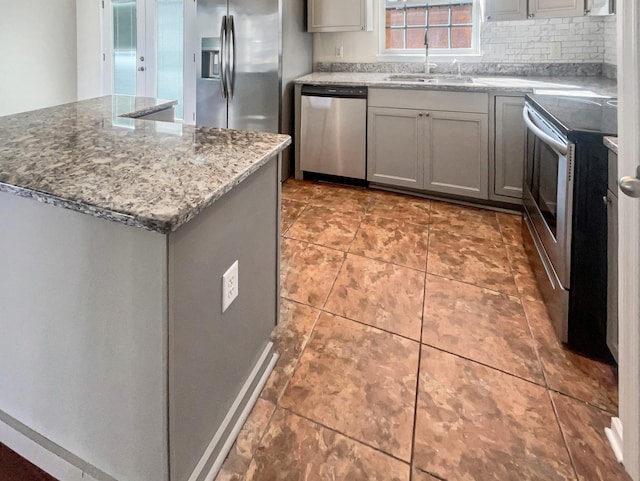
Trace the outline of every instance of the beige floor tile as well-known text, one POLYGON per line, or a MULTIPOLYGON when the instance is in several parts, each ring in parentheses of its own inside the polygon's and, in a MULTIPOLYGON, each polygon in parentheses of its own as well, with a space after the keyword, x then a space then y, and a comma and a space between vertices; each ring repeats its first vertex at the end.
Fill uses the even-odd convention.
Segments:
POLYGON ((497 217, 500 227, 500 229, 504 243, 512 245, 516 245, 520 246, 523 245, 522 228, 523 221, 522 214, 515 214, 497 213, 497 217))
POLYGON ((551 320, 548 315, 545 305, 541 303, 524 300, 523 304, 535 340, 542 365, 549 387, 583 401, 602 408, 614 414, 618 412, 618 388, 617 369, 612 366, 584 357, 569 350, 558 340, 551 320))
POLYGON ((371 201, 367 213, 380 217, 398 221, 403 221, 415 224, 425 225, 429 225, 431 200, 400 194, 395 194, 382 191, 377 191, 372 194, 371 201))
POLYGON ((515 281, 519 295, 524 299, 541 302, 543 301, 542 295, 538 287, 536 278, 528 259, 526 251, 522 245, 507 245, 507 250, 510 263, 512 267, 515 281))
POLYGON ((299 181, 291 178, 283 182, 281 189, 283 199, 299 201, 300 202, 308 203, 315 193, 318 187, 318 183, 309 181, 299 181))
POLYGON ((274 330, 271 336, 276 352, 279 356, 277 363, 261 393, 261 397, 276 404, 291 377, 295 367, 310 336, 320 312, 320 310, 282 298, 281 303, 279 324, 274 330))
POLYGON ((349 254, 337 278, 324 309, 329 312, 395 333, 419 341, 421 329, 424 280, 423 272, 349 254))
POLYGON ((544 386, 544 378, 534 347, 533 339, 520 301, 515 297, 440 277, 428 275, 426 286, 422 342, 447 351, 479 362, 540 384, 544 386))
POLYGON ((307 345, 292 379, 281 399, 280 405, 314 421, 406 461, 410 461, 419 348, 418 343, 345 319, 323 313, 318 320, 313 336, 307 345))
POLYGON ((517 290, 509 262, 505 245, 501 243, 495 243, 487 240, 437 231, 431 231, 429 237, 427 272, 433 274, 465 282, 511 295, 517 295, 517 290))
POLYGON ((523 380, 495 370, 425 346, 422 351, 413 465, 442 479, 461 481, 484 480, 516 481, 550 481, 575 480, 575 475, 546 389, 523 380))
POLYGON ((240 432, 225 461, 215 480, 216 481, 240 481, 246 472, 263 435, 276 408, 275 405, 262 399, 258 399, 240 432))
POLYGON ((632 481, 617 461, 605 435, 604 428, 611 426, 611 415, 599 409, 560 394, 552 393, 552 398, 557 410, 561 425, 563 430, 579 476, 579 481, 632 481))
POLYGON ((496 212, 484 209, 469 207, 461 205, 443 202, 432 201, 431 206, 431 219, 430 223, 431 229, 485 239, 490 241, 499 243, 502 242, 502 238, 496 212))
POLYGON ((320 206, 311 205, 305 209, 286 233, 286 237, 325 246, 344 251, 348 250, 357 232, 364 214, 363 210, 356 211, 336 210, 320 206))
POLYGON ((294 200, 282 199, 281 216, 281 233, 285 233, 291 226, 307 206, 307 204, 302 202, 296 201, 294 200))
POLYGON ((440 479, 436 478, 425 472, 419 469, 414 468, 412 472, 412 481, 441 481, 440 479))
POLYGON ((387 262, 402 266, 424 271, 426 267, 428 236, 428 230, 426 226, 388 219, 367 214, 363 219, 349 252, 356 255, 387 262))
POLYGON ((281 241, 281 293, 282 297, 298 302, 320 308, 325 302, 344 259, 344 253, 336 250, 286 238, 281 241))
POLYGON ((324 427, 286 411, 278 409, 248 471, 245 481, 409 481, 410 472, 408 465, 324 427))
POLYGON ((358 211, 364 213, 370 202, 370 191, 364 188, 325 183, 319 183, 318 187, 309 202, 313 205, 329 208, 335 210, 358 211))

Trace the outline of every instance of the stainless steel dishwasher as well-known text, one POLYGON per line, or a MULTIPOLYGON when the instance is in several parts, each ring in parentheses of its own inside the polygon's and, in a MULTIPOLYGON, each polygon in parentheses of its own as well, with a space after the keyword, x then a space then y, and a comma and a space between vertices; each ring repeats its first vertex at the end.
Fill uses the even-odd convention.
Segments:
POLYGON ((366 128, 367 106, 367 87, 324 86, 304 85, 301 90, 301 112, 300 169, 305 172, 359 179, 366 179, 366 128))

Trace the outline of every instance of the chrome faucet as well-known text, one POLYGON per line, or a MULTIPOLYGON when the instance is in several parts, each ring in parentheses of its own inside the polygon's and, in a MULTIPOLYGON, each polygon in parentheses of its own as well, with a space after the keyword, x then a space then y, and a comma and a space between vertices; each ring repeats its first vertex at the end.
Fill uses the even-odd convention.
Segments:
POLYGON ((424 43, 425 49, 425 73, 426 75, 430 75, 430 68, 433 67, 437 67, 437 64, 433 64, 429 62, 429 48, 428 33, 428 29, 425 29, 424 43))
POLYGON ((458 59, 454 59, 452 63, 455 66, 457 66, 457 77, 460 78, 461 78, 461 65, 458 59))
POLYGON ((429 75, 430 71, 429 64, 429 50, 428 33, 428 29, 425 28, 424 44, 425 48, 425 74, 429 75))

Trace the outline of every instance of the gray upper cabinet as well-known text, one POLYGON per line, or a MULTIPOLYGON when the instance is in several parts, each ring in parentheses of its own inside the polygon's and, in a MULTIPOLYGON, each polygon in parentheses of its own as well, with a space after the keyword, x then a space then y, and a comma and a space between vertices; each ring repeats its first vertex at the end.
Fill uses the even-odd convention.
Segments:
POLYGON ((524 97, 495 96, 495 120, 494 129, 495 137, 493 161, 493 194, 496 200, 519 203, 522 196, 522 188, 525 148, 526 128, 523 118, 524 97))
POLYGON ((424 189, 430 191, 483 199, 487 199, 488 195, 488 116, 484 114, 459 112, 452 112, 430 111, 425 114, 428 140, 425 144, 426 155, 425 162, 425 176, 424 189))
POLYGON ((367 30, 371 28, 371 23, 372 9, 371 0, 308 0, 308 21, 307 30, 310 32, 323 32, 356 31, 367 30))
POLYGON ((535 18, 551 18, 558 17, 581 16, 585 14, 585 0, 529 0, 529 14, 535 18))
POLYGON ((549 18, 564 17, 581 16, 585 14, 585 0, 485 0, 485 19, 489 21, 518 20, 529 18, 549 18))
POLYGON ((486 9, 485 7, 486 20, 493 21, 497 21, 518 20, 527 18, 527 0, 486 0, 486 9))
POLYGON ((368 111, 368 168, 367 181, 384 184, 419 189, 423 188, 423 137, 420 111, 408 109, 380 108, 372 107, 368 111))

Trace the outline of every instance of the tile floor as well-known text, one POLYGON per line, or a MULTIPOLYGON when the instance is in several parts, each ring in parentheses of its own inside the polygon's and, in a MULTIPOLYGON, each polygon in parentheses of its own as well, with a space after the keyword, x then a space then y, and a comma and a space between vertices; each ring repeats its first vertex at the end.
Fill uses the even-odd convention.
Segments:
POLYGON ((218 476, 216 481, 378 480, 387 481, 554 480, 612 481, 628 479, 613 457, 602 431, 617 410, 617 381, 615 369, 564 350, 557 341, 524 253, 518 216, 367 189, 289 180, 283 185, 281 282, 282 302, 281 322, 272 336, 281 357, 258 402, 218 476))
MULTIPOLYGON (((281 322, 272 335, 280 358, 216 481, 378 480, 382 481, 553 480, 609 481, 628 480, 607 445, 602 431, 617 410, 617 382, 615 369, 564 350, 557 341, 523 252, 518 216, 366 189, 288 180, 283 186, 282 225, 281 322)), ((51 480, 40 473, 5 475, 0 471, 0 480, 51 480)), ((0 465, 24 469, 7 451, 0 450, 0 465)))

